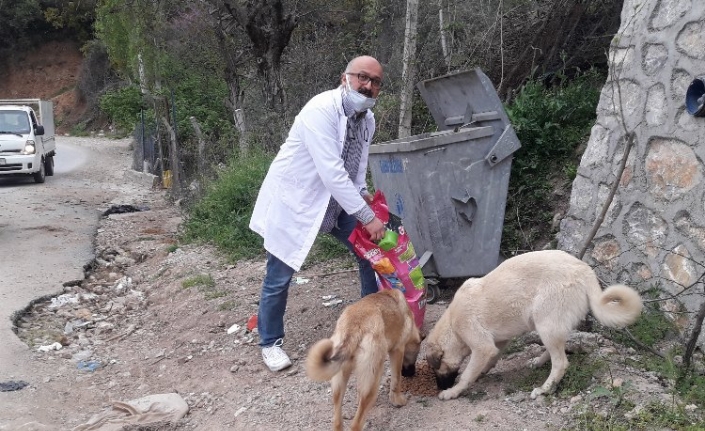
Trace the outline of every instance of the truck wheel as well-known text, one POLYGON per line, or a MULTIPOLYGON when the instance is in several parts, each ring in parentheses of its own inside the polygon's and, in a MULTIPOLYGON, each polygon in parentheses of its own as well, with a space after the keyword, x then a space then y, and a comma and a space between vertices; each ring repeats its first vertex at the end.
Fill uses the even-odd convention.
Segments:
POLYGON ((40 162, 40 167, 39 171, 33 174, 34 179, 36 183, 44 183, 46 177, 45 164, 43 161, 41 164, 40 162))
POLYGON ((44 162, 46 176, 53 176, 54 174, 54 161, 53 156, 48 156, 45 160, 45 164, 44 162))

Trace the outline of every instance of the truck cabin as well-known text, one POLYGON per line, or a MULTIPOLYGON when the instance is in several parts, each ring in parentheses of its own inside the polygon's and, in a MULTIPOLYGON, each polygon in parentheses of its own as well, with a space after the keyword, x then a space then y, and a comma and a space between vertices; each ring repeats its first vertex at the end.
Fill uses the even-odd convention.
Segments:
MULTIPOLYGON (((2 110, 0 113, 0 134, 26 134, 30 133, 30 122, 26 111, 18 110, 2 110)), ((32 118, 33 126, 36 126, 36 119, 32 118)), ((34 115, 30 113, 30 115, 34 115)))

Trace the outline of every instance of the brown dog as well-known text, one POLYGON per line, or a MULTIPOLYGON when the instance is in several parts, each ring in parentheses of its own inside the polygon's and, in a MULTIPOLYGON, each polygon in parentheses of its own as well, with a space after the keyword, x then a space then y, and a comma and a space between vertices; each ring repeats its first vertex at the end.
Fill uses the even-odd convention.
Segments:
POLYGON ((410 309, 402 292, 393 289, 378 292, 367 296, 345 308, 338 320, 332 337, 318 341, 309 351, 306 362, 307 375, 314 381, 332 381, 333 402, 334 406, 333 430, 342 430, 342 404, 348 381, 352 373, 356 374, 358 398, 358 408, 350 429, 354 431, 363 429, 366 415, 376 400, 386 357, 390 359, 391 378, 389 395, 391 403, 396 406, 406 405, 407 401, 405 395, 401 393, 401 376, 410 377, 415 374, 415 364, 420 347, 421 338, 410 309))
POLYGON ((624 327, 636 321, 642 310, 642 299, 634 289, 621 285, 614 285, 602 291, 595 273, 587 264, 565 252, 556 249, 527 253, 508 259, 484 277, 467 280, 456 293, 451 303, 427 337, 427 361, 435 373, 440 399, 446 400, 458 397, 481 373, 488 372, 496 363, 504 346, 513 338, 529 331, 537 331, 546 349, 542 355, 530 361, 529 366, 540 367, 550 358, 552 367, 549 376, 543 385, 532 391, 531 398, 553 391, 565 373, 568 363, 565 351, 565 344, 571 332, 587 314, 590 309, 599 322, 608 327, 624 327), (461 363, 470 354, 470 359, 458 382, 454 385, 461 363))

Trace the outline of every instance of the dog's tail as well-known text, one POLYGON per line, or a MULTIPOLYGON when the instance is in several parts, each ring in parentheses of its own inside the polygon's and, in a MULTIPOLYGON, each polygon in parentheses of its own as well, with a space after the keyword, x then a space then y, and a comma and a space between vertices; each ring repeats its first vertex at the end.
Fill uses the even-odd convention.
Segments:
POLYGON ((603 291, 599 289, 599 285, 597 285, 597 290, 593 290, 590 294, 590 307, 593 314, 601 324, 614 328, 623 328, 635 322, 641 313, 643 305, 639 293, 633 288, 623 285, 612 285, 603 291))
POLYGON ((331 338, 319 340, 309 351, 306 361, 306 371, 309 378, 315 381, 329 381, 336 374, 340 371, 344 362, 347 358, 344 349, 338 348, 336 349, 331 338))

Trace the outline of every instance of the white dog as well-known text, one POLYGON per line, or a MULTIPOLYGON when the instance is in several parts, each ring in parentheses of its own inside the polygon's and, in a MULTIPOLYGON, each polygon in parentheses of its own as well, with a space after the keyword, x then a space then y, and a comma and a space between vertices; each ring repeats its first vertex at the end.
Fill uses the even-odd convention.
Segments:
POLYGON ((489 371, 496 363, 504 346, 515 337, 530 331, 537 331, 546 349, 542 356, 532 359, 530 366, 541 367, 550 357, 552 366, 550 375, 542 386, 532 390, 531 398, 553 391, 565 373, 568 363, 565 351, 565 343, 571 332, 585 317, 589 309, 602 325, 619 328, 632 324, 639 316, 642 309, 642 300, 636 290, 623 285, 614 285, 603 291, 594 272, 589 265, 563 251, 549 250, 527 253, 508 259, 484 277, 467 280, 456 293, 452 301, 427 338, 427 361, 434 371, 442 400, 457 398, 481 373, 489 371), (454 385, 461 363, 470 354, 470 359, 458 382, 454 385))

